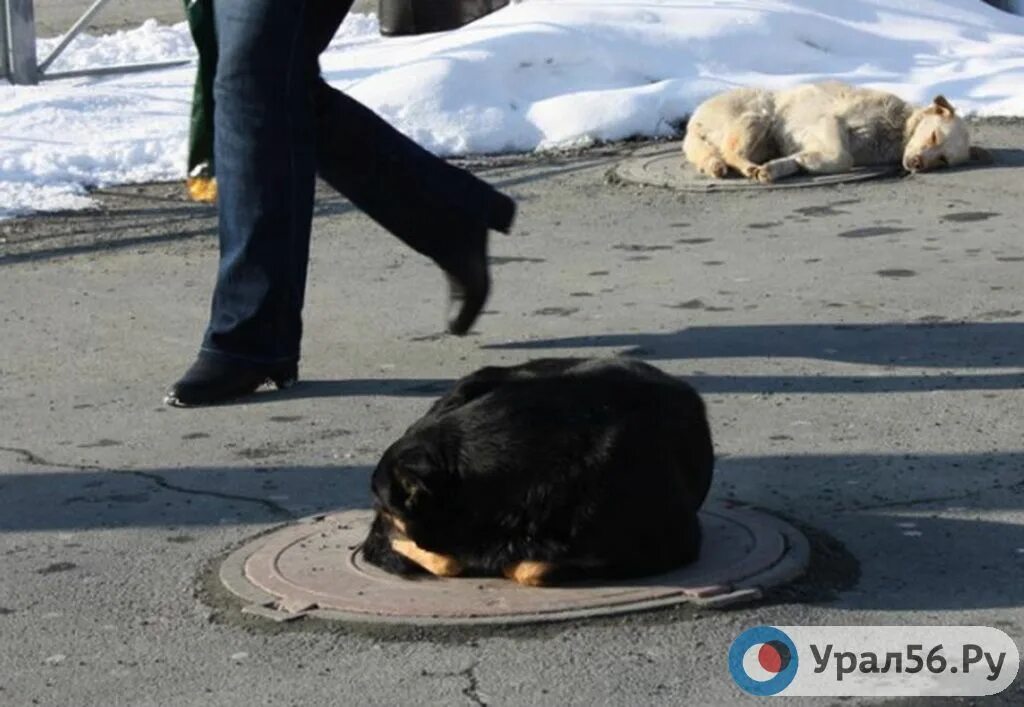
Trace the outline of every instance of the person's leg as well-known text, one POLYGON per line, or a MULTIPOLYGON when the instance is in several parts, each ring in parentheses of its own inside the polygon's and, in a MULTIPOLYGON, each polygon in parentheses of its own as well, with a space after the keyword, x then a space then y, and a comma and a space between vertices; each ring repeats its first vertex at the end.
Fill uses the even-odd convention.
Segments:
POLYGON ((441 217, 449 224, 482 225, 504 232, 510 229, 515 210, 512 200, 473 174, 434 155, 404 135, 366 107, 320 80, 314 92, 317 138, 317 167, 322 178, 375 220, 419 252, 432 257, 452 243, 450 234, 422 227, 441 217))
POLYGON ((308 19, 315 77, 313 93, 317 152, 317 168, 321 177, 360 209, 415 250, 435 260, 449 277, 455 311, 449 327, 454 333, 465 334, 482 309, 490 287, 486 261, 487 229, 509 232, 515 213, 514 202, 484 181, 425 150, 366 107, 326 83, 315 68, 315 58, 326 47, 351 4, 350 0, 310 0, 308 19))
POLYGON ((252 391, 268 378, 283 386, 295 380, 301 335, 301 314, 307 265, 315 173, 309 91, 308 49, 304 22, 305 2, 269 0, 215 0, 218 58, 215 81, 214 148, 218 182, 220 262, 208 326, 197 362, 168 395, 168 403, 186 405, 220 402, 252 391))
POLYGON ((209 328, 202 347, 205 352, 261 363, 298 360, 301 331, 300 317, 312 207, 315 166, 309 134, 310 118, 305 59, 304 2, 267 0, 215 0, 219 52, 215 83, 215 159, 219 184, 219 226, 221 257, 209 328))
POLYGON ((490 228, 508 233, 515 215, 515 202, 470 173, 456 167, 426 151, 356 101, 320 81, 315 92, 318 170, 321 177, 370 217, 415 250, 435 261, 447 275, 450 289, 449 332, 465 335, 482 311, 491 287, 487 263, 487 235, 490 228))
POLYGON ((214 174, 213 143, 213 84, 217 55, 216 39, 213 10, 213 0, 185 0, 184 5, 191 35, 197 50, 197 69, 192 101, 189 139, 188 166, 186 184, 188 193, 193 200, 211 203, 216 202, 216 186, 214 174))

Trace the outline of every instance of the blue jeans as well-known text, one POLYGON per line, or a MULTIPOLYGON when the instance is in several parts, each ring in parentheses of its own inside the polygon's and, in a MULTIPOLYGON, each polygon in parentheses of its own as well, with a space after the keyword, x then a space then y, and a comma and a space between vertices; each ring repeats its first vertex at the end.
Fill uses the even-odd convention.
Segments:
POLYGON ((258 363, 298 361, 316 173, 355 205, 411 247, 441 265, 458 256, 461 242, 480 229, 509 230, 514 209, 511 200, 468 172, 451 165, 415 144, 370 110, 325 83, 320 76, 316 58, 328 44, 351 5, 352 0, 214 0, 218 42, 218 60, 214 86, 214 146, 218 186, 220 261, 209 323, 202 346, 203 354, 258 363))

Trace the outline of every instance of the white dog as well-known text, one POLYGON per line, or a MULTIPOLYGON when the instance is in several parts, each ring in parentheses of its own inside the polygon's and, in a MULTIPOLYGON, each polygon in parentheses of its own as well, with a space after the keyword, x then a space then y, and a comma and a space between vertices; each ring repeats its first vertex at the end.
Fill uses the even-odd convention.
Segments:
POLYGON ((751 88, 734 89, 702 102, 688 122, 683 148, 686 158, 703 173, 718 178, 726 177, 730 168, 744 176, 767 183, 804 171, 813 174, 839 173, 861 165, 901 164, 906 170, 914 172, 961 164, 971 159, 991 161, 987 151, 970 146, 967 126, 944 96, 937 96, 931 105, 916 109, 893 94, 827 81, 774 91, 751 88))

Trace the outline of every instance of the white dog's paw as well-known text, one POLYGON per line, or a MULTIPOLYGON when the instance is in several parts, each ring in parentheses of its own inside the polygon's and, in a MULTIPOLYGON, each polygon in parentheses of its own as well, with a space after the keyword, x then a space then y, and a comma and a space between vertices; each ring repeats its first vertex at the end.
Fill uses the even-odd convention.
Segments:
POLYGON ((752 179, 764 184, 775 182, 775 176, 771 168, 768 165, 754 166, 748 176, 752 179))
POLYGON ((711 158, 706 161, 702 167, 702 171, 709 176, 720 179, 725 178, 728 174, 728 167, 723 160, 716 158, 711 158))

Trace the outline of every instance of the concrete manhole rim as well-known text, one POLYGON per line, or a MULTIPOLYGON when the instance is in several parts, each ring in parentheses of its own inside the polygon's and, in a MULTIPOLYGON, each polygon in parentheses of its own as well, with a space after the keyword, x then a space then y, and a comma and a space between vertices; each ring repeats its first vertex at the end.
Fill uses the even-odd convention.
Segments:
POLYGON ((662 145, 641 148, 612 168, 613 175, 624 182, 666 188, 689 193, 750 192, 784 189, 796 189, 829 186, 898 176, 903 172, 898 165, 886 165, 854 168, 841 174, 809 176, 805 174, 765 185, 737 177, 723 180, 716 180, 702 176, 686 162, 678 143, 670 147, 662 145), (658 163, 659 170, 651 170, 652 163, 658 163))
MULTIPOLYGON (((262 534, 247 542, 228 555, 219 567, 219 579, 223 586, 244 603, 242 612, 280 622, 306 617, 346 623, 408 626, 412 627, 521 625, 618 615, 686 604, 703 607, 720 607, 761 598, 763 590, 787 583, 802 574, 809 564, 810 550, 806 537, 792 525, 772 515, 746 507, 732 504, 713 504, 702 510, 702 517, 712 515, 744 527, 756 539, 755 547, 741 558, 740 563, 752 564, 751 557, 765 550, 761 538, 774 545, 781 541, 781 552, 777 548, 768 552, 777 553, 768 564, 723 585, 702 588, 706 593, 688 593, 680 586, 677 592, 648 599, 639 599, 549 611, 466 616, 401 615, 343 610, 331 607, 322 607, 309 600, 309 592, 300 588, 298 601, 257 586, 247 575, 246 567, 251 558, 260 553, 272 555, 275 564, 280 553, 274 555, 274 548, 293 546, 317 535, 331 523, 367 523, 370 511, 354 510, 313 516, 262 534)), ((428 582, 470 582, 475 580, 426 580, 428 582)), ((528 589, 523 591, 545 592, 552 590, 528 589)), ((395 578, 396 585, 408 581, 395 578)), ((409 581, 408 588, 413 589, 417 584, 409 581)))

